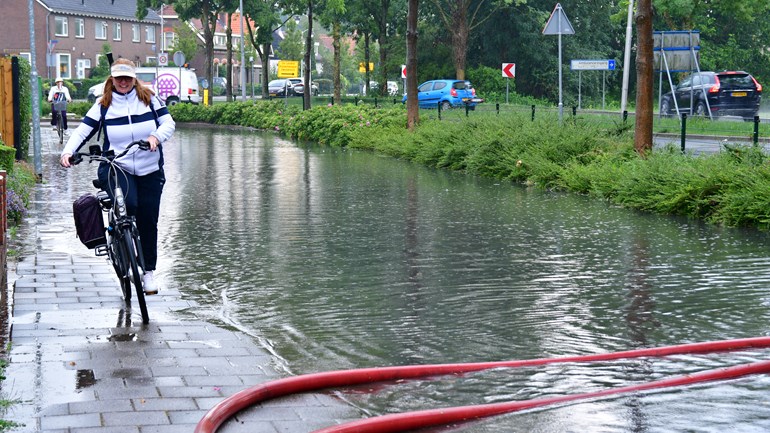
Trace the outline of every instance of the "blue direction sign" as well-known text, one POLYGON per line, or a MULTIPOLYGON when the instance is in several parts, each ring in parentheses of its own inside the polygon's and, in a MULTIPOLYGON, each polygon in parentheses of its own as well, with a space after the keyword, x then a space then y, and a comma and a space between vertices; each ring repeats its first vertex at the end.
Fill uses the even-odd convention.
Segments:
POLYGON ((615 60, 612 59, 608 60, 571 60, 571 70, 615 70, 616 65, 615 60))

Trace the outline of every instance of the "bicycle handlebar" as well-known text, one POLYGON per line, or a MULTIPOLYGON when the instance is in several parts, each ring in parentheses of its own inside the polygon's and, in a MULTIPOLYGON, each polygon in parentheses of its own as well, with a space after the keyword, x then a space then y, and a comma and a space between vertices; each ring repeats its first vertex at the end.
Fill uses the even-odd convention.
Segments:
POLYGON ((84 160, 84 157, 90 160, 95 160, 107 162, 111 162, 122 157, 127 154, 132 147, 136 146, 145 151, 150 149, 150 143, 145 140, 137 140, 132 142, 118 155, 104 155, 100 149, 90 149, 90 153, 84 153, 78 152, 69 157, 69 161, 71 165, 76 165, 80 163, 84 160))

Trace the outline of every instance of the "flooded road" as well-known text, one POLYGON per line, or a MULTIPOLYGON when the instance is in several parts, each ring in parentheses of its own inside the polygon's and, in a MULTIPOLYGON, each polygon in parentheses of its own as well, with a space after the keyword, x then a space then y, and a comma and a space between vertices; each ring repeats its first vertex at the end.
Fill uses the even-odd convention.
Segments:
MULTIPOLYGON (((636 213, 583 197, 552 193, 431 169, 369 153, 296 144, 270 134, 241 131, 178 128, 174 144, 166 146, 167 181, 162 207, 159 269, 165 285, 175 287, 201 307, 186 314, 243 329, 275 353, 278 366, 294 374, 349 368, 435 363, 487 361, 580 355, 684 343, 767 335, 770 318, 770 236, 756 231, 715 227, 693 221, 636 213)), ((504 416, 452 429, 465 432, 635 432, 728 431, 757 432, 770 430, 769 377, 755 377, 682 389, 642 393, 504 416)), ((756 351, 505 370, 358 389, 347 397, 372 414, 536 398, 601 390, 714 368, 768 359, 770 351, 756 351)))

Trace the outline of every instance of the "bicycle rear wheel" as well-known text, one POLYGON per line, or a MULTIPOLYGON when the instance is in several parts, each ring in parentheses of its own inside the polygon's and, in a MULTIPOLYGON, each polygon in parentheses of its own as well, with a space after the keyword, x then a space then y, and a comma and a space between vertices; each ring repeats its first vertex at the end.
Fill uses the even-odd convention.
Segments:
POLYGON ((146 304, 139 264, 133 234, 131 228, 123 228, 123 236, 124 246, 127 253, 126 256, 131 272, 131 277, 136 293, 136 298, 139 304, 142 317, 142 322, 145 324, 149 323, 149 316, 146 304))

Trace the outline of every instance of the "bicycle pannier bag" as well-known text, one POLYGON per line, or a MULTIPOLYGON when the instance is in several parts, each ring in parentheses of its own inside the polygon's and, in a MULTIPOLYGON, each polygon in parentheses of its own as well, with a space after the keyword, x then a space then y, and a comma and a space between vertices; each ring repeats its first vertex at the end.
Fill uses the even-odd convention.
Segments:
POLYGON ((90 249, 92 249, 99 245, 106 244, 105 229, 100 205, 97 198, 92 194, 88 193, 83 195, 73 202, 73 211, 77 235, 81 242, 90 249))

